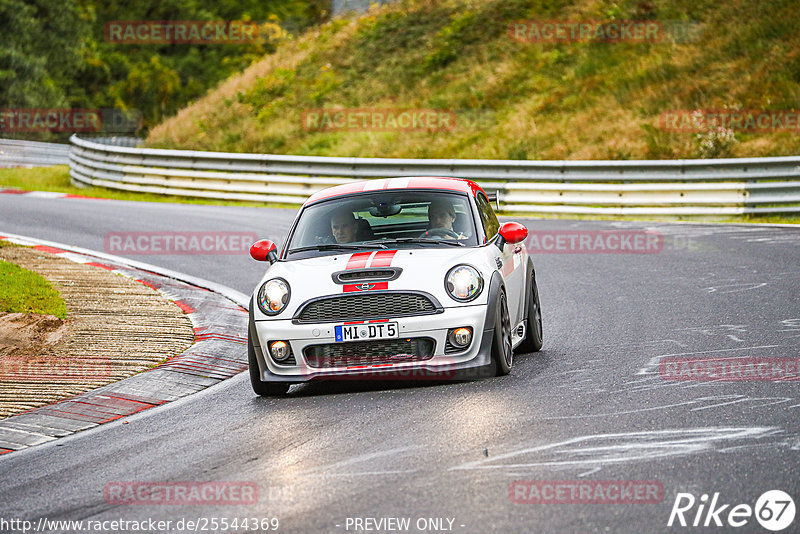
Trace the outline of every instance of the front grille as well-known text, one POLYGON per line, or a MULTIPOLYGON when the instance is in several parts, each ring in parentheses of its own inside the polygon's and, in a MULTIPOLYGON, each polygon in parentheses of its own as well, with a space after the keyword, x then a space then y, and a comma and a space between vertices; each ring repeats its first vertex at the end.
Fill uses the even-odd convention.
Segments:
POLYGON ((353 366, 423 361, 431 359, 434 353, 435 341, 430 338, 409 338, 401 339, 381 340, 358 342, 324 344, 309 346, 304 349, 304 355, 309 366, 316 368, 332 368, 353 366))
POLYGON ((417 315, 434 314, 441 311, 441 307, 434 302, 432 298, 420 293, 394 292, 383 292, 366 292, 359 294, 323 298, 311 301, 304 305, 295 317, 296 322, 309 323, 363 320, 417 315))

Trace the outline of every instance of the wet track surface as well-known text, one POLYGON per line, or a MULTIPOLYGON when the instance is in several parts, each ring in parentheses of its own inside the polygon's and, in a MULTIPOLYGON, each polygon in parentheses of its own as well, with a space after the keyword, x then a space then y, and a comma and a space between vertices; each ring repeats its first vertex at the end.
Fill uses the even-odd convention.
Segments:
MULTIPOLYGON (((663 235, 663 249, 654 254, 534 254, 544 318, 545 344, 542 353, 518 356, 510 376, 476 382, 391 384, 369 382, 296 386, 285 399, 256 398, 244 373, 196 395, 115 423, 0 458, 0 518, 67 520, 172 520, 223 517, 279 518, 281 532, 354 532, 352 518, 411 518, 409 532, 417 532, 418 518, 445 518, 443 526, 454 532, 658 532, 690 530, 667 524, 677 493, 718 494, 720 503, 753 505, 764 490, 781 489, 800 501, 800 381, 677 381, 664 379, 659 371, 660 358, 735 357, 800 358, 800 229, 774 227, 517 219, 534 231, 652 230, 663 235), (247 481, 259 485, 255 504, 204 506, 123 506, 106 503, 103 491, 108 483, 122 481, 247 481), (519 480, 656 480, 663 488, 663 501, 649 504, 532 504, 512 502, 509 486, 519 480)), ((102 251, 107 232, 163 231, 251 232, 282 243, 295 212, 288 210, 156 204, 0 195, 0 230, 102 251)), ((264 267, 243 255, 146 255, 130 257, 217 282, 249 294, 264 267)), ((766 532, 753 517, 737 532, 766 532)), ((685 517, 693 522, 697 505, 685 517)), ((784 532, 798 531, 798 520, 784 532)))

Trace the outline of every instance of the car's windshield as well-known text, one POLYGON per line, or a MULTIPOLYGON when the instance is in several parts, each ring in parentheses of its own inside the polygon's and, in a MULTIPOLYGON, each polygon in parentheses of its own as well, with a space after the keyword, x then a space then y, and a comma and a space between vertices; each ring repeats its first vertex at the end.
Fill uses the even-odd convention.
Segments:
POLYGON ((333 199, 304 208, 286 248, 286 258, 291 259, 327 254, 334 254, 359 248, 367 250, 371 248, 379 249, 388 246, 395 248, 473 246, 478 244, 475 225, 468 197, 462 194, 433 191, 378 191, 351 197, 333 199))

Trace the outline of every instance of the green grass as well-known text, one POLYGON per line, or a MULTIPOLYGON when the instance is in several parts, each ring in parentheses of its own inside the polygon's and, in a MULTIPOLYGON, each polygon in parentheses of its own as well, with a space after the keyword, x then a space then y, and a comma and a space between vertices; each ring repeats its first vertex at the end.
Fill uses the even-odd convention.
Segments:
POLYGON ((264 207, 292 207, 284 204, 228 200, 218 200, 132 192, 115 190, 97 187, 80 188, 71 184, 68 167, 64 165, 49 167, 0 169, 0 188, 8 188, 29 191, 43 191, 58 192, 83 196, 128 201, 136 201, 217 205, 264 207))
MULTIPOLYGON (((11 313, 31 313, 53 315, 63 319, 67 314, 64 301, 46 279, 35 273, 8 262, 0 260, 0 312, 11 313)), ((9 246, 6 242, 0 241, 0 247, 9 246)))

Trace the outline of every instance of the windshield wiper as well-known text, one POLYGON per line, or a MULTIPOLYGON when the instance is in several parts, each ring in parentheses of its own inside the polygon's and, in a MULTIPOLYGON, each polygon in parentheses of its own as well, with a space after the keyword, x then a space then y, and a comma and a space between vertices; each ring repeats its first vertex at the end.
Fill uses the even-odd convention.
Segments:
POLYGON ((375 248, 387 249, 386 245, 375 243, 363 244, 322 244, 303 247, 288 250, 289 254, 298 252, 302 252, 316 250, 316 251, 333 250, 359 250, 375 248))
POLYGON ((394 243, 413 243, 436 244, 444 244, 454 246, 465 246, 464 244, 458 241, 452 240, 437 239, 423 238, 399 238, 388 241, 394 243))

